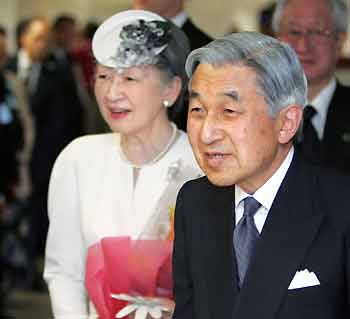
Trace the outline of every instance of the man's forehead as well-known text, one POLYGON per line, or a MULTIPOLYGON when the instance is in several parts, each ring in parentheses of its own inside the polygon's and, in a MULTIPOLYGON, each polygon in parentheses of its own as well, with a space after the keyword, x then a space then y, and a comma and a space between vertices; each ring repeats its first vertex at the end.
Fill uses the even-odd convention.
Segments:
POLYGON ((287 4, 283 12, 284 13, 282 23, 292 20, 297 20, 294 22, 298 22, 302 23, 303 21, 298 20, 301 16, 305 19, 316 22, 321 23, 328 22, 333 20, 331 9, 328 1, 324 0, 310 0, 306 2, 305 0, 290 0, 287 4))
POLYGON ((215 65, 203 63, 198 65, 195 70, 191 79, 190 84, 190 88, 200 85, 206 85, 204 84, 213 85, 221 85, 226 86, 230 84, 238 81, 251 79, 256 77, 255 71, 251 68, 247 66, 240 64, 229 64, 215 65))

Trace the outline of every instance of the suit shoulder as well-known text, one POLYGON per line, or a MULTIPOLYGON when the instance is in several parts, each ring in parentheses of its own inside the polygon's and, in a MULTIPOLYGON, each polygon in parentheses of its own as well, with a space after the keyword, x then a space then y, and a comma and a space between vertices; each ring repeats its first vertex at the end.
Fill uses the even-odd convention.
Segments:
MULTIPOLYGON (((336 169, 322 168, 321 167, 317 170, 319 171, 318 177, 319 175, 319 183, 321 188, 325 190, 329 194, 339 194, 339 196, 345 195, 350 193, 350 173, 341 173, 335 170, 336 169)), ((350 197, 347 195, 348 199, 350 204, 350 197)))
POLYGON ((187 19, 183 27, 184 30, 188 30, 189 31, 197 33, 195 34, 200 36, 209 42, 213 40, 209 35, 202 30, 196 25, 193 23, 191 19, 187 19))
POLYGON ((350 216, 349 212, 350 202, 350 175, 348 174, 340 173, 335 170, 318 167, 318 194, 320 201, 321 199, 323 203, 322 207, 329 211, 329 217, 333 220, 337 222, 342 228, 345 224, 350 226, 350 216))
POLYGON ((341 92, 348 93, 349 95, 350 91, 350 86, 342 84, 343 83, 337 82, 336 85, 336 90, 335 92, 339 91, 341 92))
POLYGON ((195 25, 191 20, 192 19, 188 19, 185 23, 182 28, 183 30, 186 34, 190 41, 191 49, 196 49, 205 45, 212 41, 213 39, 207 34, 195 25))
POLYGON ((349 112, 348 104, 344 102, 346 102, 350 96, 350 87, 337 82, 336 87, 334 93, 330 102, 330 109, 336 107, 338 111, 339 107, 340 108, 344 109, 344 112, 349 112))

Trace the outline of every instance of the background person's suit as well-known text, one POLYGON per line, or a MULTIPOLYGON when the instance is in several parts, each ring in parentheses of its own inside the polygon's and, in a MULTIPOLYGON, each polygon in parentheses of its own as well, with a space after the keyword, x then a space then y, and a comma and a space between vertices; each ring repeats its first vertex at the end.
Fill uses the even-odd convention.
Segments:
POLYGON ((321 162, 328 167, 333 167, 341 171, 350 173, 350 108, 348 103, 350 96, 350 88, 337 83, 334 94, 330 102, 325 125, 324 135, 321 144, 322 158, 321 162))
MULTIPOLYGON (((53 163, 61 150, 72 140, 83 133, 83 110, 77 93, 72 86, 72 81, 69 73, 51 55, 41 63, 39 76, 34 91, 28 94, 29 104, 35 123, 35 139, 33 147, 31 162, 31 173, 34 185, 48 181, 53 163)), ((17 73, 17 58, 15 57, 10 60, 8 67, 10 70, 17 73)))
POLYGON ((184 24, 181 29, 184 31, 190 42, 191 51, 192 50, 199 48, 207 44, 213 40, 210 36, 205 33, 192 23, 191 19, 187 18, 184 24))
POLYGON ((349 231, 350 209, 350 180, 346 177, 341 177, 322 172, 319 168, 307 165, 295 155, 291 165, 282 183, 267 217, 256 251, 245 278, 242 289, 238 292, 236 264, 232 236, 235 224, 234 201, 234 187, 215 187, 205 177, 185 184, 178 196, 175 217, 174 272, 176 307, 173 319, 211 319, 224 318, 247 319, 283 319, 316 319, 349 318, 350 254, 350 235, 349 231), (287 290, 296 272, 305 269, 315 273, 321 285, 293 290, 287 290))
MULTIPOLYGON (((43 255, 44 251, 48 225, 47 208, 47 196, 49 180, 52 167, 58 155, 65 146, 75 138, 83 134, 83 110, 77 93, 72 86, 70 74, 58 62, 53 56, 49 56, 40 63, 39 75, 33 89, 27 92, 29 108, 34 122, 34 141, 30 158, 29 168, 32 185, 32 192, 28 200, 28 204, 26 210, 29 220, 29 233, 27 242, 29 255, 33 261, 32 267, 35 267, 35 257, 43 255)), ((9 60, 8 69, 18 74, 18 55, 9 60)), ((28 286, 34 278, 28 278, 28 286)))

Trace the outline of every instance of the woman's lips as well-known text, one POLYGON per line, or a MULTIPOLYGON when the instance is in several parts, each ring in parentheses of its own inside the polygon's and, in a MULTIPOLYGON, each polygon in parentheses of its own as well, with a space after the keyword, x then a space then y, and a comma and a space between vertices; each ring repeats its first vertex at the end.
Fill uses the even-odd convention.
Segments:
POLYGON ((130 112, 130 110, 123 109, 119 109, 117 110, 109 110, 110 116, 113 119, 121 119, 127 117, 130 112))

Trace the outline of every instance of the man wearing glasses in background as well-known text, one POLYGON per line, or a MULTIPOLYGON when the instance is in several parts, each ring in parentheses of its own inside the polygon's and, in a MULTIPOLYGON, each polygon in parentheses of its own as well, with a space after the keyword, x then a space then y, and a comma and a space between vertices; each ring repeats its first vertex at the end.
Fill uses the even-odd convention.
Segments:
POLYGON ((335 78, 336 65, 339 58, 341 49, 345 39, 347 26, 347 11, 345 3, 341 0, 282 0, 277 2, 273 17, 273 27, 279 39, 288 43, 294 48, 303 67, 308 81, 308 105, 304 112, 304 123, 296 141, 304 156, 310 161, 340 170, 344 172, 350 172, 350 107, 348 103, 350 96, 350 88, 341 85, 335 78))

